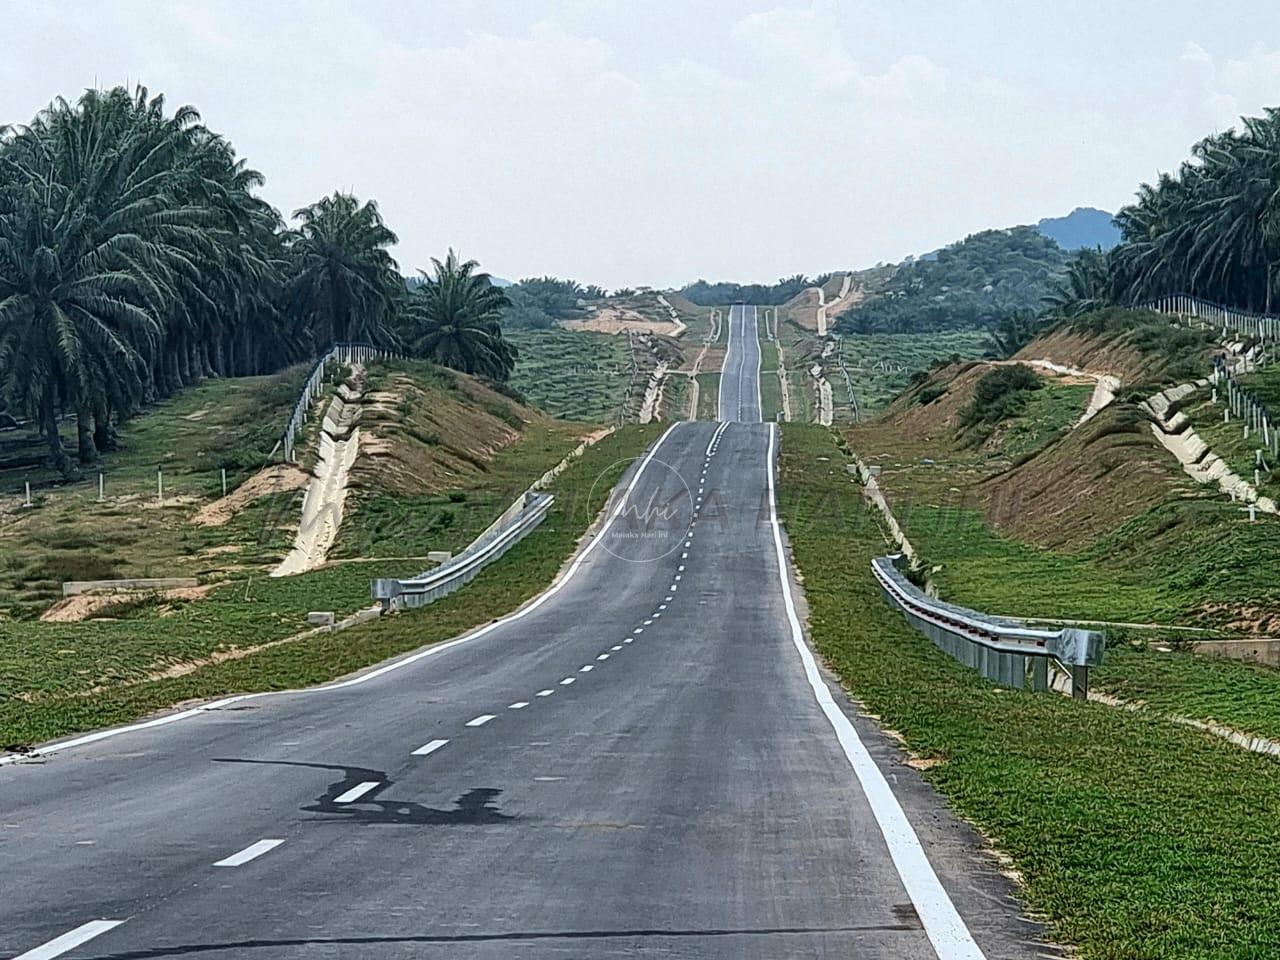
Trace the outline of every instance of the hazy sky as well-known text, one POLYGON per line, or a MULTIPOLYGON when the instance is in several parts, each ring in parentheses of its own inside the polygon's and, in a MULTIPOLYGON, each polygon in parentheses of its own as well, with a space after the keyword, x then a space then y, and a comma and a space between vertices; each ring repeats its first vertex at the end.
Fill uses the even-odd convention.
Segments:
POLYGON ((176 104, 191 103, 267 178, 266 197, 286 213, 338 187, 377 200, 401 242, 396 254, 406 274, 452 245, 503 277, 550 273, 613 287, 628 284, 676 285, 698 277, 767 281, 786 274, 861 266, 923 252, 979 229, 1032 221, 1086 204, 1113 210, 1129 199, 1138 182, 1179 164, 1193 140, 1280 100, 1280 4, 1273 2, 1033 2, 1029 0, 828 0, 814 3, 641 0, 440 0, 201 0, 194 2, 2 0, 7 43, 0 59, 0 122, 23 122, 56 95, 74 96, 87 86, 141 81, 176 104))

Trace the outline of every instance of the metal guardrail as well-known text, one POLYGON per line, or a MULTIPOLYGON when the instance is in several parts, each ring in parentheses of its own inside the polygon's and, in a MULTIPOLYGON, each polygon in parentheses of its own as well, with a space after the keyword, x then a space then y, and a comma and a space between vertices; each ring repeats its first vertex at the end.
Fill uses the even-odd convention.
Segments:
POLYGON ((506 522, 497 523, 484 532, 461 553, 432 570, 409 579, 380 578, 371 581, 372 598, 381 601, 383 612, 428 605, 465 585, 542 522, 554 501, 553 495, 531 490, 523 494, 519 510, 510 510, 506 522))
POLYGON ((347 364, 383 358, 400 357, 404 355, 367 343, 336 343, 313 367, 294 407, 281 438, 268 456, 269 461, 283 448, 284 461, 295 462, 295 437, 306 421, 312 403, 321 390, 327 365, 331 363, 347 364))
POLYGON ((1136 306, 1171 315, 1197 319, 1225 329, 1230 329, 1263 339, 1280 339, 1280 317, 1238 310, 1185 294, 1176 294, 1157 298, 1141 303, 1136 306))
POLYGON ((1056 630, 1032 629, 1017 620, 990 616, 929 597, 905 577, 897 566, 901 553, 872 559, 872 571, 889 601, 903 611, 909 623, 958 661, 979 671, 983 676, 1006 686, 1043 692, 1049 688, 1049 660, 1056 660, 1070 675, 1072 697, 1087 698, 1088 668, 1102 664, 1106 634, 1078 628, 1056 630))

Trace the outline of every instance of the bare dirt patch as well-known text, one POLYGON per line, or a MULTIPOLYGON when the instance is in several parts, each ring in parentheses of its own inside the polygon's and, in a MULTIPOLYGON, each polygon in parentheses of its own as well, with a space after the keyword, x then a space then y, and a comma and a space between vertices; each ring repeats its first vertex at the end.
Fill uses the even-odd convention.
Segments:
POLYGON ((583 330, 615 334, 630 332, 645 332, 673 336, 681 330, 676 323, 655 320, 632 309, 606 306, 597 308, 591 315, 585 318, 561 322, 560 326, 572 330, 583 330))
POLYGON ((221 526, 226 524, 242 510, 261 497, 281 492, 295 490, 306 486, 310 478, 306 472, 291 464, 278 464, 266 468, 251 477, 226 496, 204 506, 191 518, 194 524, 202 526, 221 526))

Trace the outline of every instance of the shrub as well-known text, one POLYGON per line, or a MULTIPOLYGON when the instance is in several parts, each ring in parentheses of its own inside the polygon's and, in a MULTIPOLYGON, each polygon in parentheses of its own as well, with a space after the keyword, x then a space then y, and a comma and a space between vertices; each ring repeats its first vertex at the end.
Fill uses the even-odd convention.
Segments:
POLYGON ((1021 363, 996 368, 983 375, 976 384, 973 398, 962 414, 962 422, 965 426, 992 425, 1022 412, 1031 393, 1042 386, 1043 380, 1029 367, 1021 363))

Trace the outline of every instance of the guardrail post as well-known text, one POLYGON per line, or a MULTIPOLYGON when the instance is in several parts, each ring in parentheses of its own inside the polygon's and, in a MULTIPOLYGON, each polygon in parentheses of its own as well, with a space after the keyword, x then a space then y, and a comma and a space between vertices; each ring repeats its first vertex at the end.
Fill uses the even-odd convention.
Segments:
POLYGON ((1073 699, 1088 700, 1088 666, 1080 665, 1072 665, 1070 669, 1071 685, 1071 695, 1073 699))
POLYGON ((1031 687, 1033 692, 1045 692, 1049 689, 1048 672, 1049 665, 1047 657, 1030 658, 1031 687))

